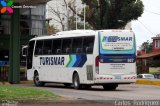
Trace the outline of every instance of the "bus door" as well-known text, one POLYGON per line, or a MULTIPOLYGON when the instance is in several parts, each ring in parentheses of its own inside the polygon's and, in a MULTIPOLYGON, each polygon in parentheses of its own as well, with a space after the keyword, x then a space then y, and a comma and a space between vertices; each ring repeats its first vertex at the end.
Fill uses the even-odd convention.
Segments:
POLYGON ((35 41, 30 41, 28 46, 27 59, 27 69, 32 69, 32 64, 33 66, 32 62, 33 64, 33 53, 35 41))

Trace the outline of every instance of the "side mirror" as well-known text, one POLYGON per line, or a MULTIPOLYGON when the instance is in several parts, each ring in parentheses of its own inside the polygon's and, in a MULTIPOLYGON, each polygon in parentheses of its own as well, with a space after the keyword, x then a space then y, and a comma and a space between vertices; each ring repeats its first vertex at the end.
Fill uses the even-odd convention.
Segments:
POLYGON ((28 46, 23 46, 22 49, 22 56, 25 57, 27 56, 27 52, 28 46))

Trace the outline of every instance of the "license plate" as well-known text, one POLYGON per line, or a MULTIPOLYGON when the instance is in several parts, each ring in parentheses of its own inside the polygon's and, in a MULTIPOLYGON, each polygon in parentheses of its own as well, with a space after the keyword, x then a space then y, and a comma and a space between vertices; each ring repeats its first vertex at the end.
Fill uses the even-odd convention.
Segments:
POLYGON ((121 76, 117 75, 116 77, 115 75, 115 79, 121 79, 121 76))

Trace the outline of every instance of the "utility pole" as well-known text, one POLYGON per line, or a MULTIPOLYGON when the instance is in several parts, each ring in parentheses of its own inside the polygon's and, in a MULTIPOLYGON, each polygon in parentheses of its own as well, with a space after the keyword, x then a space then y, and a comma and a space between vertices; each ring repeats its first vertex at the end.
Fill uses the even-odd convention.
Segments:
MULTIPOLYGON (((147 50, 149 42, 148 39, 145 46, 145 54, 147 54, 147 50)), ((144 61, 145 63, 145 70, 146 72, 147 61, 146 57, 144 61)))
MULTIPOLYGON (((145 60, 145 70, 146 68, 146 58, 145 60)), ((145 48, 145 55, 146 53, 147 49, 146 51, 146 45, 145 48)))

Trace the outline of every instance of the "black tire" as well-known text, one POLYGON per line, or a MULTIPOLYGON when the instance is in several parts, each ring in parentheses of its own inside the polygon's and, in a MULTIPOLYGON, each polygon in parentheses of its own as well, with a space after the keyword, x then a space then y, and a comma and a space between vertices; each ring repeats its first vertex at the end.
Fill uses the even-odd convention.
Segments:
POLYGON ((44 86, 45 83, 44 82, 40 82, 39 79, 39 74, 36 72, 34 75, 34 82, 35 86, 44 86))
POLYGON ((118 84, 107 84, 103 85, 104 90, 115 90, 118 86, 118 84))
POLYGON ((81 86, 80 81, 78 73, 75 73, 73 76, 73 85, 74 89, 81 89, 82 88, 82 84, 81 86))

